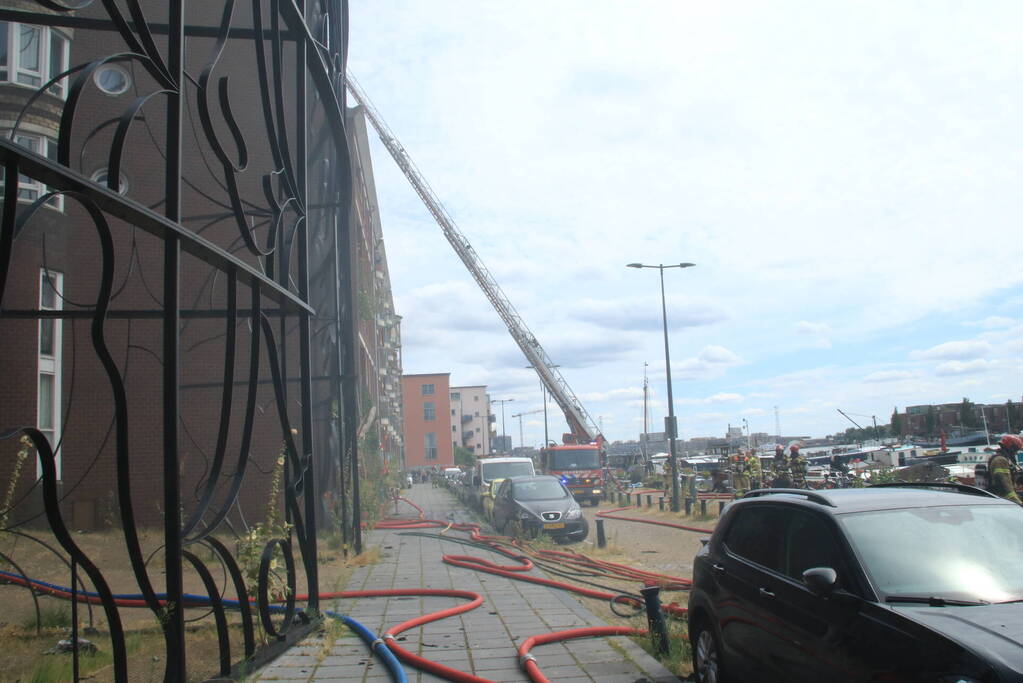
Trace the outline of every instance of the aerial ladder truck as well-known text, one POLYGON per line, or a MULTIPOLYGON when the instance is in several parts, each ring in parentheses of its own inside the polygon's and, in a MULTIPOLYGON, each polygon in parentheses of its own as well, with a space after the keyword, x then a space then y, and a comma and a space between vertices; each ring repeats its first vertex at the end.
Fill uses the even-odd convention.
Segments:
POLYGON ((577 497, 588 498, 596 503, 605 482, 604 440, 596 425, 557 368, 493 277, 395 135, 390 129, 354 77, 347 73, 347 88, 377 133, 381 141, 436 221, 445 237, 503 321, 512 337, 564 415, 570 431, 563 436, 563 445, 546 444, 542 451, 542 466, 546 472, 559 475, 577 497))

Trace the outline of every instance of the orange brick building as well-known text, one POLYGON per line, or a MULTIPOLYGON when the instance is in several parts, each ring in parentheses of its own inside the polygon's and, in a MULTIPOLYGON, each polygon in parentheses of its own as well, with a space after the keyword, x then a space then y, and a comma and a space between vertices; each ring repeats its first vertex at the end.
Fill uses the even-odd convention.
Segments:
POLYGON ((402 375, 405 458, 407 469, 443 468, 454 466, 454 460, 450 403, 450 373, 412 374, 402 375))

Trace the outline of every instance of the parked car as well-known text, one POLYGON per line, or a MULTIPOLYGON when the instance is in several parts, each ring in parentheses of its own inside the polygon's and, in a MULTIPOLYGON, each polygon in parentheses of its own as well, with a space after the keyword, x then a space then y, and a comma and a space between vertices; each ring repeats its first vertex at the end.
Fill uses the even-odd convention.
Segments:
POLYGON ((509 533, 516 525, 528 535, 535 536, 542 532, 562 541, 580 541, 586 538, 588 531, 588 522, 582 515, 581 508, 567 488, 557 477, 549 475, 515 476, 505 479, 499 486, 494 500, 493 515, 494 526, 502 533, 509 533))
POLYGON ((858 489, 756 491, 728 505, 711 538, 696 556, 689 602, 689 631, 697 680, 706 683, 725 681, 906 681, 962 683, 1023 680, 1023 508, 976 488, 958 484, 897 484, 858 489))

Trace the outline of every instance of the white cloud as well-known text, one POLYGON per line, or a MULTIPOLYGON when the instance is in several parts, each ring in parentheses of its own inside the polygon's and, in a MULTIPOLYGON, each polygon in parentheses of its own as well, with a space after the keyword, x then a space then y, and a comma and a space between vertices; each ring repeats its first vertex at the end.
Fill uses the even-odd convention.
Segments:
POLYGON ((795 326, 795 331, 800 334, 819 336, 830 336, 832 333, 832 328, 827 323, 815 323, 803 320, 805 321, 799 321, 795 326))
POLYGON ((918 376, 919 374, 911 371, 897 370, 888 370, 884 371, 875 371, 870 373, 863 378, 864 382, 878 383, 889 382, 912 379, 918 376))
POLYGON ((741 364, 742 360, 738 355, 726 348, 718 345, 710 345, 703 348, 698 356, 673 363, 673 378, 693 380, 694 379, 706 379, 720 376, 730 368, 741 364))
POLYGON ((619 400, 633 398, 642 397, 643 393, 642 388, 636 387, 627 387, 615 389, 605 392, 592 392, 580 394, 578 397, 583 401, 602 401, 619 400))
POLYGON ((1001 316, 989 316, 981 320, 966 322, 965 324, 969 326, 974 326, 981 327, 985 329, 998 329, 1012 326, 1018 322, 1014 319, 1001 316))
POLYGON ((971 374, 988 371, 994 364, 994 363, 984 359, 974 359, 976 360, 964 361, 953 360, 945 362, 937 366, 935 371, 937 375, 943 376, 971 374))
POLYGON ((830 349, 832 345, 831 339, 833 331, 829 324, 823 323, 816 323, 803 320, 796 323, 795 328, 796 334, 809 338, 812 346, 818 348, 830 349))
POLYGON ((946 342, 922 351, 915 351, 910 354, 911 358, 923 360, 967 360, 987 356, 992 350, 991 344, 983 340, 967 340, 946 342))

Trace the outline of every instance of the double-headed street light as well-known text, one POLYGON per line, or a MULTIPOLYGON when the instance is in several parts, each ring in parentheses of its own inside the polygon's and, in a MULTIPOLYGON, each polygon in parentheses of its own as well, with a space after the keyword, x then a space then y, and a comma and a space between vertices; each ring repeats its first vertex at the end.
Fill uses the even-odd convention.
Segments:
POLYGON ((626 267, 635 268, 654 268, 659 269, 662 300, 662 314, 665 356, 667 384, 668 416, 665 421, 665 429, 669 438, 670 464, 672 483, 671 508, 672 512, 679 512, 681 508, 678 475, 678 466, 676 458, 676 447, 677 425, 674 413, 672 385, 670 366, 670 357, 666 316, 666 305, 663 270, 667 268, 685 268, 694 266, 696 264, 688 263, 648 265, 639 263, 629 263, 626 267))

